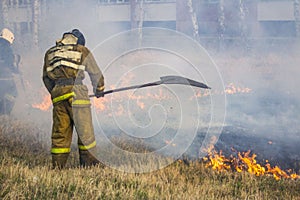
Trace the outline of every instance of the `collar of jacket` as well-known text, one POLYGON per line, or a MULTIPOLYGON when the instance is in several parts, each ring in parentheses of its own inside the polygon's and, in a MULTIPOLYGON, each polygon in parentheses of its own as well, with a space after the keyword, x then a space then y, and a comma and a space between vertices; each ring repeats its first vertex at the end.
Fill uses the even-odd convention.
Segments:
POLYGON ((56 45, 76 45, 78 40, 79 39, 74 36, 75 35, 69 34, 65 34, 63 38, 56 41, 56 45))

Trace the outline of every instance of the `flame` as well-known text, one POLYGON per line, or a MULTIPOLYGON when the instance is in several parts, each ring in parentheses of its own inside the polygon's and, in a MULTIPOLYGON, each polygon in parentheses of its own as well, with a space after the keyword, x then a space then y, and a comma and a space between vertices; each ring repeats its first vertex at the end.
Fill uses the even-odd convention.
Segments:
POLYGON ((32 104, 32 107, 35 108, 39 109, 43 111, 49 111, 52 104, 51 98, 49 93, 48 95, 44 95, 43 98, 42 102, 40 103, 36 103, 32 104))
POLYGON ((164 142, 168 145, 172 145, 174 147, 177 145, 174 143, 172 143, 172 141, 167 140, 164 142))
POLYGON ((231 167, 228 163, 231 161, 225 157, 222 153, 222 151, 221 150, 219 154, 213 154, 208 156, 210 157, 206 158, 205 156, 204 161, 209 161, 206 165, 206 167, 210 167, 215 170, 220 171, 225 170, 229 170, 231 167))
POLYGON ((92 103, 93 106, 95 107, 96 111, 103 111, 105 110, 107 106, 105 105, 108 103, 108 99, 104 98, 98 98, 100 99, 96 98, 93 98, 92 103))
POLYGON ((145 104, 146 103, 142 102, 142 99, 146 98, 140 95, 135 96, 137 95, 132 95, 128 97, 130 98, 128 99, 135 100, 137 105, 140 109, 144 109, 145 108, 145 104))
POLYGON ((295 173, 291 173, 290 174, 291 170, 285 171, 281 169, 277 166, 273 167, 269 164, 267 159, 265 166, 263 166, 257 163, 256 158, 257 154, 250 155, 250 150, 246 152, 241 152, 243 153, 238 152, 238 156, 236 157, 232 156, 232 155, 228 158, 225 157, 222 153, 222 151, 218 152, 214 150, 207 155, 209 156, 204 157, 203 160, 206 164, 205 167, 210 167, 214 170, 221 171, 230 171, 228 170, 240 172, 246 171, 256 176, 271 175, 277 180, 279 180, 283 178, 290 179, 300 179, 300 176, 295 173))
MULTIPOLYGON (((146 102, 151 102, 154 100, 167 100, 172 98, 162 88, 158 88, 157 92, 153 93, 146 90, 148 89, 142 89, 147 92, 143 95, 139 95, 135 94, 130 91, 118 93, 114 93, 110 98, 104 98, 96 99, 92 100, 92 104, 97 112, 109 111, 111 106, 111 101, 118 102, 124 102, 124 99, 129 100, 135 101, 137 106, 142 110, 146 109, 147 105, 146 102)), ((206 90, 199 90, 189 99, 191 100, 194 98, 199 98, 208 96, 213 95, 220 95, 225 93, 227 94, 244 93, 248 93, 253 91, 249 88, 236 87, 233 83, 230 83, 223 92, 214 91, 206 90)), ((39 109, 43 111, 49 111, 52 104, 49 94, 43 94, 43 98, 41 103, 33 103, 31 107, 39 109)), ((120 85, 130 85, 130 81, 136 76, 130 72, 126 79, 120 80, 120 85)), ((118 105, 117 110, 114 114, 121 115, 124 113, 125 109, 122 105, 118 105)), ((114 89, 116 85, 112 85, 109 89, 114 89)), ((109 117, 113 113, 108 113, 109 117)), ((39 93, 44 93, 43 91, 39 93)))
POLYGON ((135 102, 135 103, 139 109, 144 110, 147 106, 149 102, 153 102, 155 100, 159 100, 159 101, 163 100, 170 99, 170 95, 169 97, 163 90, 164 89, 159 88, 157 92, 153 93, 149 91, 146 90, 148 89, 143 89, 146 93, 143 95, 138 95, 131 92, 133 91, 126 91, 118 93, 114 93, 114 94, 105 98, 98 98, 100 99, 94 98, 92 101, 92 105, 94 106, 95 110, 97 113, 107 111, 109 111, 108 116, 112 116, 112 114, 120 116, 120 115, 124 114, 126 110, 123 106, 125 101, 131 101, 135 102), (113 108, 111 107, 114 106, 113 108))
POLYGON ((119 103, 117 110, 116 112, 115 110, 115 115, 118 116, 123 115, 124 111, 124 109, 122 105, 120 104, 119 103))
POLYGON ((255 158, 256 158, 256 154, 253 154, 251 157, 249 156, 250 152, 251 151, 240 153, 238 153, 238 159, 242 161, 242 164, 235 166, 240 169, 236 171, 241 171, 247 169, 248 172, 257 176, 259 176, 264 175, 266 171, 265 167, 263 167, 259 164, 255 163, 257 162, 255 158))
POLYGON ((212 95, 221 95, 225 94, 230 95, 244 93, 248 93, 252 92, 252 89, 247 87, 235 86, 234 83, 230 83, 225 87, 224 91, 212 90, 199 90, 194 93, 196 94, 189 99, 191 100, 195 98, 199 98, 206 97, 212 95))
POLYGON ((251 89, 246 87, 244 88, 240 87, 236 87, 233 83, 230 83, 227 87, 226 85, 225 92, 226 94, 230 94, 243 93, 249 93, 253 90, 251 89))
POLYGON ((205 97, 210 95, 210 91, 207 90, 203 91, 200 90, 196 92, 195 96, 190 98, 190 99, 194 98, 198 98, 205 97))

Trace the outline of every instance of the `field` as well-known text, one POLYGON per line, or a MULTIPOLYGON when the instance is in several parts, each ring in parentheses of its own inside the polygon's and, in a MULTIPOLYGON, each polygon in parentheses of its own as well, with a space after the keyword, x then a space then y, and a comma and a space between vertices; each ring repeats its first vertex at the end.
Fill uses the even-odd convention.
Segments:
MULTIPOLYGON (((199 150, 199 144, 203 139, 203 135, 198 135, 186 153, 192 158, 180 159, 164 168, 150 173, 127 173, 113 169, 108 166, 98 166, 86 169, 79 168, 78 155, 76 141, 73 141, 71 154, 68 161, 66 169, 60 171, 51 169, 50 139, 51 119, 51 103, 48 99, 40 77, 43 55, 37 55, 34 60, 31 55, 23 58, 23 75, 26 91, 20 92, 20 97, 15 107, 14 117, 0 116, 0 199, 250 199, 287 199, 300 200, 300 178, 283 178, 276 180, 270 172, 257 176, 241 168, 218 171, 214 169, 227 169, 227 164, 220 167, 207 166, 207 161, 195 159, 199 150), (46 110, 38 109, 32 105, 46 105, 46 110)), ((287 51, 281 48, 277 51, 263 53, 251 52, 250 56, 241 55, 238 51, 230 54, 213 54, 214 59, 218 66, 224 82, 224 89, 228 91, 227 96, 226 119, 223 132, 215 146, 218 151, 222 151, 227 157, 231 152, 233 146, 237 152, 244 152, 250 150, 257 155, 257 162, 263 165, 267 159, 273 167, 277 165, 286 171, 291 168, 291 173, 300 174, 299 133, 299 119, 300 99, 298 89, 299 81, 299 51, 298 46, 296 51, 287 51)), ((154 52, 150 50, 146 52, 136 52, 120 58, 122 59, 104 71, 108 87, 119 81, 115 72, 126 74, 131 70, 132 65, 126 66, 121 62, 144 66, 143 63, 153 62, 162 63, 179 69, 191 69, 186 63, 162 52, 154 52)), ((114 143, 130 152, 141 152, 149 150, 149 146, 138 142, 116 137, 114 143)), ((137 122, 147 122, 149 116, 144 115, 153 101, 161 102, 160 99, 134 98, 131 103, 143 103, 145 109, 135 105, 137 122)), ((119 131, 118 127, 110 121, 112 112, 108 108, 99 110, 98 121, 107 120, 106 132, 110 133, 119 131)), ((153 73, 148 77, 144 77, 145 71, 137 71, 123 86, 144 82, 144 78, 156 80, 161 76, 160 71, 153 73)), ((127 122, 126 113, 122 113, 119 122, 127 122)), ((170 113, 176 111, 174 106, 167 105, 170 113)), ((193 73, 187 70, 183 74, 192 78, 193 73)), ((94 54, 100 56, 99 61, 103 59, 101 54, 96 49, 94 54)), ((109 158, 123 160, 117 155, 113 155, 109 158)), ((170 138, 160 138, 164 144, 170 138)), ((101 147, 99 151, 108 152, 105 147, 101 147)), ((197 101, 201 103, 205 98, 198 97, 197 101)), ((214 96, 218 96, 220 91, 215 90, 214 96)), ((129 124, 135 130, 139 130, 133 124, 129 124)), ((178 144, 174 144, 174 148, 180 148, 178 144)), ((197 58, 202 61, 201 53, 197 58)), ((151 167, 158 163, 149 163, 151 167)), ((22 91, 21 83, 18 90, 22 91)), ((151 139, 152 144, 157 142, 151 139)), ((204 121, 206 116, 202 114, 204 121)))
POLYGON ((179 160, 165 168, 151 173, 138 174, 121 172, 105 166, 98 166, 87 169, 79 168, 78 157, 76 146, 73 146, 71 155, 68 161, 67 168, 61 171, 51 169, 51 156, 49 152, 50 134, 45 132, 29 123, 2 116, 0 127, 0 146, 1 150, 0 159, 0 199, 296 199, 300 199, 300 179, 294 180, 286 179, 276 180, 271 176, 263 176, 257 177, 247 172, 241 172, 241 173, 228 171, 220 172, 205 167, 204 163, 200 161, 193 161, 179 160), (47 136, 49 140, 47 144, 47 136))

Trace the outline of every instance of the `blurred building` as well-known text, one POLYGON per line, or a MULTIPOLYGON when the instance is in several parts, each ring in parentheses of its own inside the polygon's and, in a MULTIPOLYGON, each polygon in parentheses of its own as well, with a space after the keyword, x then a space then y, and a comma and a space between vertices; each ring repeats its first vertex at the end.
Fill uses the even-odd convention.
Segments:
MULTIPOLYGON (((22 37, 24 42, 26 40, 36 44, 38 43, 39 20, 40 14, 40 0, 1 0, 0 5, 0 28, 4 27, 8 27, 10 29, 14 32, 16 38, 22 37)), ((16 42, 23 43, 19 40, 16 40, 16 42)))
MULTIPOLYGON (((250 38, 265 37, 295 37, 300 36, 300 25, 299 0, 235 0, 231 1, 219 0, 113 0, 86 0, 86 4, 92 5, 92 11, 86 10, 85 15, 96 19, 91 26, 104 28, 113 24, 120 24, 125 31, 132 28, 147 27, 162 27, 176 30, 187 34, 191 36, 202 38, 229 38, 246 37, 250 38)), ((70 10, 75 2, 84 2, 75 0, 1 0, 0 7, 0 27, 7 27, 13 30, 17 38, 20 36, 24 37, 33 44, 38 45, 40 38, 43 37, 40 32, 47 30, 47 24, 50 17, 57 17, 58 23, 68 23, 59 21, 59 17, 70 10)))

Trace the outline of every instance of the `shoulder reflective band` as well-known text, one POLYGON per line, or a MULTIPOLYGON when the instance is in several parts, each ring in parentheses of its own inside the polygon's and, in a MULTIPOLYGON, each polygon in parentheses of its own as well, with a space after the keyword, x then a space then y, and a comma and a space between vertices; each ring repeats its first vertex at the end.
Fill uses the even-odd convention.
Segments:
POLYGON ((73 45, 77 44, 78 38, 71 34, 68 34, 68 36, 63 38, 61 41, 63 44, 68 45, 73 45))
POLYGON ((51 148, 51 153, 55 154, 59 154, 68 153, 72 150, 69 148, 51 148))
POLYGON ((55 68, 60 66, 64 66, 79 70, 85 70, 85 66, 83 65, 79 65, 71 62, 69 61, 61 60, 59 61, 54 63, 52 66, 48 67, 47 68, 47 72, 54 70, 55 68))
POLYGON ((63 46, 56 46, 50 49, 49 52, 51 53, 55 51, 62 50, 73 50, 74 48, 74 46, 72 45, 65 45, 63 46))
POLYGON ((91 105, 90 100, 83 100, 77 99, 79 100, 74 100, 72 104, 73 105, 90 105, 90 103, 91 105))
POLYGON ((84 145, 78 145, 78 148, 81 150, 88 150, 96 146, 96 141, 95 141, 90 144, 86 146, 84 145))
POLYGON ((57 102, 65 100, 75 96, 75 93, 73 92, 69 93, 68 93, 57 97, 52 100, 53 103, 57 103, 57 102))
POLYGON ((77 51, 72 51, 69 50, 65 51, 57 51, 53 52, 48 55, 48 59, 50 63, 55 62, 55 59, 63 59, 61 58, 71 60, 75 62, 80 62, 81 60, 82 53, 77 51))

